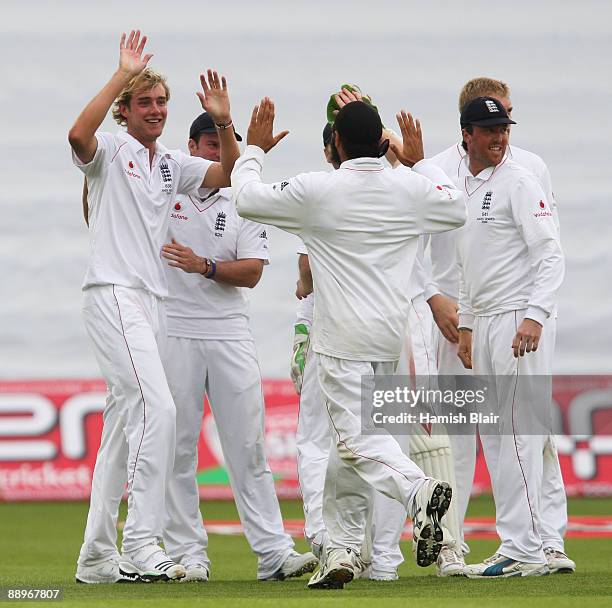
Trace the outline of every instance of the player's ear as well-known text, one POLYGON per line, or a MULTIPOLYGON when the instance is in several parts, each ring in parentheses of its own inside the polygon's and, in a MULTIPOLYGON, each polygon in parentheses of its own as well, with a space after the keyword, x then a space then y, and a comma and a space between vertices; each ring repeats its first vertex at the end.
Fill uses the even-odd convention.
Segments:
POLYGON ((468 147, 471 139, 471 135, 466 128, 462 128, 461 132, 462 136, 462 140, 464 149, 467 151, 467 145, 468 147))
POLYGON ((127 116, 129 109, 129 105, 120 102, 119 107, 119 112, 122 117, 127 121, 127 116))
POLYGON ((191 155, 194 155, 197 150, 197 144, 193 139, 189 139, 188 142, 188 148, 191 155))

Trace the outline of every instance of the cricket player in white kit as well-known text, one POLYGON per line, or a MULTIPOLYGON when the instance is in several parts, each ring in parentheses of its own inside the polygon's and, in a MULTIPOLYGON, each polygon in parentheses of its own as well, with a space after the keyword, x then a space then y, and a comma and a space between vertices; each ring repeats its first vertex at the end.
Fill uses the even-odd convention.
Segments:
MULTIPOLYGON (((301 299, 298 305, 291 365, 291 376, 300 399, 296 441, 300 487, 304 503, 305 521, 305 536, 316 554, 320 554, 322 546, 327 544, 322 512, 323 486, 331 444, 332 430, 326 417, 323 399, 316 376, 316 359, 309 340, 314 314, 314 296, 306 246, 302 244, 298 250, 300 275, 295 296, 301 299)), ((430 287, 423 262, 425 241, 421 236, 410 282, 410 301, 408 326, 396 374, 430 376, 436 374, 435 354, 432 343, 432 316, 426 301, 430 287)), ((398 579, 397 569, 404 560, 399 544, 406 519, 406 510, 400 503, 376 492, 371 527, 364 545, 370 565, 360 576, 374 580, 386 581, 398 579)), ((442 479, 450 482, 454 489, 454 472, 448 437, 445 433, 427 436, 425 430, 414 429, 416 434, 394 436, 406 454, 418 459, 422 468, 439 461, 445 463, 442 479)), ((438 576, 458 575, 465 565, 458 557, 453 547, 445 546, 437 557, 438 576)), ((324 152, 326 159, 335 169, 339 168, 338 160, 331 149, 332 124, 327 123, 323 131, 324 152)), ((454 500, 444 521, 454 539, 461 533, 457 514, 453 511, 454 500), (449 517, 455 522, 450 526, 449 517)), ((335 97, 338 108, 359 99, 356 94, 344 90, 335 97)), ((382 137, 398 137, 386 129, 382 137)), ((393 164, 397 162, 392 153, 386 157, 393 164)))
MULTIPOLYGON (((255 346, 249 327, 248 302, 245 289, 255 287, 268 260, 268 239, 263 225, 238 217, 229 188, 202 191, 197 195, 178 195, 170 209, 168 244, 163 247, 163 256, 170 261, 166 272, 169 291, 167 303, 168 341, 163 363, 177 410, 177 441, 173 472, 168 486, 167 511, 164 540, 168 554, 185 565, 187 573, 183 580, 208 580, 210 567, 207 551, 207 537, 199 507, 199 494, 196 480, 198 440, 202 423, 204 396, 208 396, 241 522, 248 542, 258 557, 258 580, 280 580, 314 571, 318 560, 310 553, 301 555, 294 551, 292 538, 285 533, 272 475, 264 451, 264 405, 260 372, 255 346)), ((189 148, 192 156, 219 161, 219 136, 211 116, 203 112, 190 127, 189 148)))
MULTIPOLYGON (((127 577, 157 580, 183 578, 185 567, 172 561, 158 544, 162 536, 166 488, 173 464, 175 439, 175 407, 160 360, 166 336, 166 320, 163 299, 168 294, 160 250, 166 237, 169 208, 177 193, 196 193, 200 187, 214 188, 229 185, 229 175, 239 151, 231 128, 222 136, 222 163, 214 163, 169 150, 157 142, 166 121, 169 91, 163 77, 145 68, 152 55, 143 55, 146 38, 137 31, 121 38, 119 67, 110 80, 82 112, 68 134, 75 163, 87 177, 91 251, 84 286, 83 312, 85 324, 108 389, 102 440, 93 477, 90 509, 77 569, 77 581, 89 583, 120 582, 127 577), (116 549, 116 523, 118 507, 127 480, 128 512, 124 529, 121 559, 116 549), (127 131, 116 134, 96 132, 114 101, 113 117, 127 127, 127 131)), ((203 105, 221 126, 232 124, 225 80, 210 71, 207 79, 200 77, 204 92, 199 94, 203 105)))
MULTIPOLYGON (((430 247, 433 279, 432 284, 436 292, 428 301, 439 329, 436 333, 436 355, 439 374, 446 376, 454 376, 471 373, 463 367, 457 356, 458 331, 457 303, 459 296, 459 271, 457 263, 456 243, 458 235, 457 231, 431 236, 430 247)), ((550 572, 573 572, 575 564, 564 552, 564 537, 567 526, 567 502, 554 437, 550 435, 544 449, 544 467, 541 497, 541 532, 550 572)), ((477 428, 471 433, 451 435, 456 476, 457 490, 454 501, 458 508, 461 525, 461 540, 465 554, 470 551, 463 539, 463 525, 471 491, 475 469, 477 444, 477 428)), ((508 158, 530 171, 537 177, 552 211, 555 224, 559 225, 556 203, 552 189, 550 174, 544 161, 537 155, 508 143, 506 154, 508 158)), ((462 89, 459 98, 459 110, 476 97, 488 96, 498 98, 511 118, 512 109, 509 86, 498 80, 479 76, 467 82, 462 89)), ((428 160, 439 166, 458 186, 460 179, 460 172, 466 152, 460 141, 428 160)), ((547 322, 552 325, 556 323, 556 310, 547 322)), ((555 331, 551 331, 553 341, 555 337, 555 331)))
POLYGON ((408 310, 408 280, 416 252, 419 234, 453 229, 464 224, 465 211, 460 193, 446 185, 448 178, 420 161, 423 157, 420 126, 404 113, 398 115, 403 137, 403 148, 393 150, 404 165, 413 165, 414 170, 385 168, 379 159, 382 125, 377 112, 362 102, 350 102, 336 115, 334 141, 341 163, 339 171, 303 174, 279 184, 263 185, 260 177, 264 154, 287 133, 272 136, 273 106, 266 98, 254 111, 249 129, 247 149, 231 175, 239 214, 252 220, 270 223, 301 237, 308 249, 317 295, 313 339, 320 385, 333 429, 337 448, 331 451, 325 484, 323 507, 325 526, 330 538, 324 566, 310 581, 309 587, 340 586, 352 579, 361 567, 359 554, 364 540, 365 518, 374 488, 400 501, 413 517, 415 534, 414 549, 418 564, 426 566, 435 561, 444 542, 440 520, 450 505, 451 492, 449 484, 428 478, 403 452, 391 436, 361 434, 361 380, 363 375, 392 374, 399 358, 408 310))
POLYGON ((541 536, 540 496, 543 472, 543 453, 548 434, 529 434, 524 425, 538 408, 550 410, 550 386, 535 392, 526 391, 530 376, 550 377, 552 370, 552 327, 547 321, 555 309, 555 297, 564 275, 564 260, 552 211, 535 176, 506 157, 510 119, 500 101, 491 97, 478 97, 467 104, 461 114, 462 135, 467 149, 467 156, 459 169, 461 182, 468 201, 468 219, 458 239, 458 256, 460 268, 459 339, 458 354, 465 367, 472 368, 476 375, 493 377, 495 390, 489 396, 501 415, 498 434, 480 434, 486 460, 490 462, 496 507, 496 523, 501 545, 496 554, 482 563, 466 568, 466 575, 476 578, 519 576, 537 576, 550 573, 541 536))

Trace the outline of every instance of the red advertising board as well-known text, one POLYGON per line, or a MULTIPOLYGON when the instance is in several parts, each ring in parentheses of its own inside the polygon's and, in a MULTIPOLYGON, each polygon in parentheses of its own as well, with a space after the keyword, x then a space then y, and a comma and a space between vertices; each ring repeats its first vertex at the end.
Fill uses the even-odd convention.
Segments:
MULTIPOLYGON (((101 415, 105 401, 105 384, 99 380, 36 381, 0 382, 0 501, 87 499, 89 495, 91 478, 101 431, 101 415)), ((569 495, 612 495, 612 376, 567 376, 555 378, 553 386, 557 442, 564 479, 569 495)), ((295 497, 299 496, 296 466, 295 430, 297 422, 298 400, 289 381, 269 380, 264 382, 266 406, 266 451, 280 497, 295 497)), ((213 419, 207 407, 200 438, 198 477, 202 497, 209 498, 230 498, 231 492, 213 419)), ((474 489, 477 494, 490 489, 485 461, 479 453, 474 489)))

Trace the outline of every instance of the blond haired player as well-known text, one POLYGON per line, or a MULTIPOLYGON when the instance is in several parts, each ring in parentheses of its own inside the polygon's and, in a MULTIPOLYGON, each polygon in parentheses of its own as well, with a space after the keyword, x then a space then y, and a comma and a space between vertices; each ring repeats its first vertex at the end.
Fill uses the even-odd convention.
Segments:
POLYGON ((145 68, 152 55, 143 55, 146 39, 138 30, 121 37, 119 67, 108 82, 81 113, 68 134, 75 164, 86 175, 88 188, 88 218, 91 237, 89 263, 83 287, 83 312, 85 325, 108 390, 101 445, 94 470, 90 509, 77 569, 77 581, 88 583, 114 583, 129 577, 156 580, 178 579, 185 575, 184 567, 170 559, 158 543, 162 535, 167 481, 172 469, 175 439, 175 409, 161 361, 166 333, 164 302, 167 290, 160 250, 166 236, 169 206, 177 193, 196 193, 200 187, 221 187, 229 184, 229 175, 239 151, 232 129, 228 94, 225 80, 209 70, 208 81, 201 75, 200 101, 223 131, 221 163, 213 163, 165 148, 157 141, 166 122, 169 91, 163 77, 145 68), (121 559, 116 548, 116 517, 125 482, 127 481, 128 505, 121 559), (97 131, 114 101, 113 117, 127 129, 116 134, 97 131))
POLYGON ((392 374, 399 357, 408 306, 407 284, 421 233, 450 230, 464 224, 465 208, 455 189, 446 187, 447 178, 419 160, 423 159, 420 125, 404 112, 398 115, 404 146, 393 150, 401 161, 415 170, 385 168, 379 159, 384 152, 381 148, 382 123, 376 111, 362 102, 351 102, 340 110, 335 121, 333 143, 341 163, 339 171, 302 174, 279 184, 268 185, 260 182, 264 154, 287 133, 272 136, 274 105, 266 98, 253 111, 245 154, 238 161, 232 176, 238 213, 250 219, 272 224, 301 237, 307 247, 317 291, 314 344, 320 385, 336 443, 330 454, 324 490, 323 513, 330 544, 323 565, 308 584, 311 588, 339 586, 351 580, 361 568, 360 551, 364 541, 365 519, 373 490, 378 490, 402 503, 414 520, 416 562, 425 567, 435 561, 443 544, 441 520, 450 505, 451 492, 449 484, 425 476, 390 436, 361 434, 361 379, 363 375, 392 374))
MULTIPOLYGON (((458 331, 457 303, 459 295, 459 279, 456 250, 457 233, 432 235, 430 242, 433 281, 439 291, 428 302, 439 330, 436 334, 438 372, 446 377, 470 373, 461 364, 457 356, 458 331)), ((567 501, 556 447, 552 435, 545 444, 541 515, 542 537, 550 572, 573 572, 576 564, 565 555, 564 536, 567 525, 567 501)), ((467 509, 475 470, 477 443, 475 428, 472 433, 451 435, 457 487, 456 502, 462 527, 461 540, 463 541, 463 523, 467 509)), ((499 80, 486 77, 477 77, 467 82, 461 89, 458 103, 460 112, 467 103, 480 96, 489 96, 498 99, 510 117, 513 111, 509 85, 499 80)), ((507 144, 506 157, 533 172, 545 194, 558 229, 559 223, 556 203, 552 190, 550 174, 545 162, 537 155, 512 144, 507 144)), ((455 183, 459 186, 460 168, 467 154, 462 142, 458 142, 429 160, 444 170, 455 183)), ((556 323, 556 311, 547 322, 552 326, 556 323)), ((490 461, 488 465, 491 475, 496 474, 491 469, 495 465, 490 461)), ((466 554, 469 550, 464 541, 463 548, 466 554)), ((555 340, 555 331, 551 331, 551 337, 555 340)))

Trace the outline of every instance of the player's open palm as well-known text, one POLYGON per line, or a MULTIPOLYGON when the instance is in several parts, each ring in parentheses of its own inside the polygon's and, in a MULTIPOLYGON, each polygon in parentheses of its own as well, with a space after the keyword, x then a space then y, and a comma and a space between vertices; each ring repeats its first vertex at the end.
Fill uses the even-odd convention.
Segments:
POLYGON ((390 146, 397 159, 405 166, 411 167, 424 158, 424 149, 420 122, 418 119, 414 120, 411 114, 403 110, 395 116, 401 131, 402 139, 402 147, 398 146, 395 142, 391 142, 390 146))
POLYGON ((125 33, 122 34, 120 42, 120 52, 119 69, 133 77, 143 71, 153 55, 149 54, 143 55, 144 48, 148 38, 145 36, 140 37, 140 30, 132 30, 127 38, 125 33))
POLYGON ((267 153, 272 148, 283 138, 290 132, 286 130, 276 135, 273 135, 274 120, 275 116, 274 103, 268 97, 261 100, 260 104, 255 106, 252 113, 247 135, 247 144, 258 146, 267 153))
POLYGON ((216 124, 221 125, 226 125, 231 122, 230 103, 226 78, 223 76, 219 77, 219 73, 208 68, 207 75, 201 74, 200 79, 202 91, 197 93, 203 109, 211 116, 216 124))

